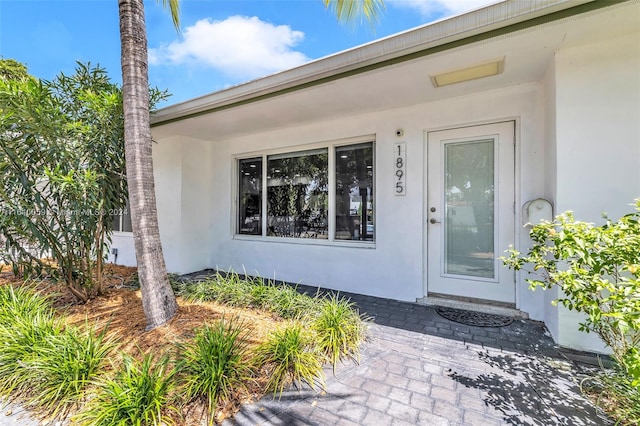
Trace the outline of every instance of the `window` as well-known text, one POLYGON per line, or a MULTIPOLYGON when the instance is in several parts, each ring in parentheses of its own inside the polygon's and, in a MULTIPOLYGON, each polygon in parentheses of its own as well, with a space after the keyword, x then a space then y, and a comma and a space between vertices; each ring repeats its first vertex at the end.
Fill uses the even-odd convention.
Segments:
POLYGON ((262 158, 253 158, 247 159, 239 160, 239 201, 238 234, 255 235, 262 235, 262 222, 261 218, 262 212, 262 158))
POLYGON ((362 143, 324 147, 316 149, 263 155, 240 159, 237 163, 238 179, 238 192, 236 234, 299 239, 304 238, 338 241, 374 241, 374 142, 362 143))
POLYGON ((128 232, 132 232, 131 216, 130 213, 129 201, 127 198, 125 206, 119 213, 121 214, 113 215, 112 218, 112 231, 128 232))
POLYGON ((335 240, 360 240, 373 241, 374 237, 373 206, 374 196, 373 179, 373 143, 361 144, 336 148, 336 225, 335 240))
POLYGON ((328 149, 323 149, 267 156, 267 235, 271 236, 300 238, 309 237, 326 236, 327 213, 328 203, 328 149))

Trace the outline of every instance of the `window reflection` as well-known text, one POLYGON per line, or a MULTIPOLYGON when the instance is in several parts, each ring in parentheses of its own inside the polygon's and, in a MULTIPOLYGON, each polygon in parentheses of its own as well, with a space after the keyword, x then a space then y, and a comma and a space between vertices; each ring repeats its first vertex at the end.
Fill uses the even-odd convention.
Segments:
POLYGON ((374 173, 373 142, 361 144, 346 146, 336 148, 336 221, 335 240, 357 240, 374 241, 374 216, 373 212, 374 198, 374 192, 373 179, 374 173))
POLYGON ((239 160, 239 204, 238 227, 238 233, 248 235, 262 235, 262 217, 261 213, 262 205, 262 158, 252 158, 239 160))
POLYGON ((327 238, 328 182, 328 148, 315 150, 267 156, 267 236, 302 238, 327 238))
POLYGON ((471 142, 446 144, 445 157, 446 172, 445 177, 446 211, 445 231, 446 235, 446 250, 445 273, 490 278, 495 277, 494 228, 494 140, 481 140, 471 142))

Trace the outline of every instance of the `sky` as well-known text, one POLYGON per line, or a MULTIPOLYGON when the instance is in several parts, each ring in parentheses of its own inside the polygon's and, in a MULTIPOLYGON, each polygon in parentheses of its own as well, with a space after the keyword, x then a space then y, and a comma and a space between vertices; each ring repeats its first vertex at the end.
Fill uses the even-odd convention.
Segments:
MULTIPOLYGON (((496 0, 385 0, 385 8, 375 25, 364 22, 358 25, 339 23, 332 11, 325 9, 322 0, 181 0, 180 33, 174 27, 168 11, 161 7, 161 2, 145 0, 149 55, 149 80, 151 85, 168 91, 173 95, 162 106, 177 103, 271 74, 440 19, 490 4, 496 0)), ((106 69, 112 81, 120 82, 120 49, 117 0, 0 0, 0 57, 19 61, 27 65, 30 74, 49 81, 60 73, 72 74, 77 61, 97 64, 106 69)))

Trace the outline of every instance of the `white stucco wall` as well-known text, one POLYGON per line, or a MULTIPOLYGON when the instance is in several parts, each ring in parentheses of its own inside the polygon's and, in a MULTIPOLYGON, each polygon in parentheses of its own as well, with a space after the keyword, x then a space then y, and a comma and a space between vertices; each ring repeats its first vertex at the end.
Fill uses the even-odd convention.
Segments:
MULTIPOLYGON (((233 269, 289 281, 402 300, 413 301, 426 295, 423 274, 425 252, 423 246, 425 217, 423 213, 425 189, 424 148, 425 131, 516 119, 518 167, 523 177, 518 179, 517 204, 544 195, 544 174, 539 168, 544 162, 544 130, 541 126, 543 94, 540 84, 528 84, 463 97, 392 110, 364 114, 265 132, 212 144, 211 167, 214 172, 212 190, 212 209, 213 223, 211 265, 224 269, 233 269), (294 240, 290 242, 256 241, 233 237, 233 195, 230 180, 234 179, 234 158, 238 155, 269 149, 290 147, 297 150, 306 144, 358 136, 376 134, 376 245, 370 248, 305 244, 310 240, 294 240), (393 143, 401 140, 407 142, 407 195, 403 197, 394 196, 391 181, 393 172, 392 155, 393 143), (397 128, 404 128, 405 136, 399 140, 396 136, 397 128)), ((543 294, 528 292, 525 284, 519 283, 517 305, 539 320, 543 315, 543 294)), ((526 237, 526 230, 518 225, 518 239, 526 237)))
POLYGON ((182 273, 201 270, 210 267, 211 237, 212 222, 214 218, 211 213, 213 174, 214 170, 211 166, 210 160, 212 147, 210 143, 193 140, 182 140, 182 172, 181 187, 179 192, 180 198, 181 221, 180 228, 180 266, 172 271, 182 273))
MULTIPOLYGON (((630 204, 640 196, 640 55, 640 37, 636 34, 588 45, 561 50, 556 56, 556 118, 557 186, 556 199, 557 213, 572 209, 578 220, 602 223, 601 214, 605 212, 614 219, 633 210, 630 204)), ((575 325, 582 317, 561 307, 558 314, 560 326, 556 338, 561 345, 579 348, 592 349, 602 346, 595 336, 578 332, 575 325)))
MULTIPOLYGON (((544 197, 552 203, 553 207, 553 215, 557 213, 556 201, 557 181, 556 109, 556 71, 555 58, 551 59, 542 82, 543 86, 544 102, 545 152, 544 170, 545 178, 544 197)), ((543 314, 535 316, 543 320, 551 334, 556 340, 560 333, 560 328, 558 308, 552 305, 552 301, 558 298, 558 288, 554 288, 544 291, 540 289, 535 290, 535 292, 542 295, 543 299, 541 308, 543 314)), ((526 236, 521 243, 521 247, 528 247, 532 241, 526 236)), ((520 275, 520 279, 526 279, 527 274, 523 272, 520 275)))
MULTIPOLYGON (((170 138, 155 142, 153 149, 154 172, 157 200, 159 226, 167 270, 176 273, 185 273, 209 267, 210 251, 210 225, 212 218, 210 214, 211 189, 210 145, 203 142, 186 138, 170 138)), ((110 256, 108 260, 123 265, 132 266, 136 264, 132 233, 114 232, 111 247, 118 248, 118 257, 110 256)))

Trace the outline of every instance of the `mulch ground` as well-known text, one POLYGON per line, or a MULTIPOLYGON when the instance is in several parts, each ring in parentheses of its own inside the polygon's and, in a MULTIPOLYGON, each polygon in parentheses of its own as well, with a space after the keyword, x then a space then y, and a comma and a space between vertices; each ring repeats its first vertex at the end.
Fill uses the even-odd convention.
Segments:
MULTIPOLYGON (((155 355, 174 352, 175 344, 193 338, 197 329, 206 324, 211 324, 222 318, 242 321, 245 330, 249 332, 247 340, 250 346, 259 345, 283 320, 273 314, 255 309, 240 309, 207 302, 193 302, 178 298, 179 311, 166 325, 147 332, 140 291, 122 286, 130 281, 136 269, 110 264, 105 267, 106 286, 104 294, 84 303, 80 303, 61 285, 44 280, 38 283, 37 288, 53 297, 55 307, 68 324, 79 327, 92 326, 100 330, 107 327, 107 336, 117 339, 120 351, 139 358, 142 353, 151 353, 155 355)), ((264 387, 268 379, 268 371, 261 371, 254 381, 247 383, 247 389, 239 391, 232 400, 217 409, 216 421, 220 421, 236 412, 240 404, 258 399, 264 394, 264 387)), ((202 417, 203 402, 195 402, 184 408, 181 419, 176 419, 177 424, 196 424, 206 422, 202 417)), ((23 280, 7 272, 0 272, 0 284, 22 285, 23 280)))

